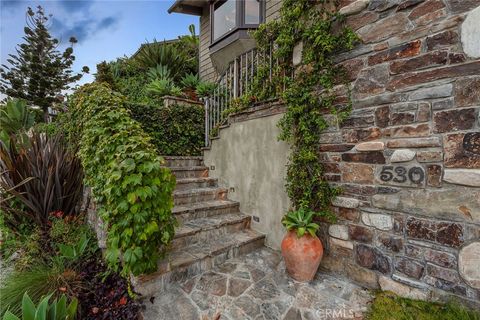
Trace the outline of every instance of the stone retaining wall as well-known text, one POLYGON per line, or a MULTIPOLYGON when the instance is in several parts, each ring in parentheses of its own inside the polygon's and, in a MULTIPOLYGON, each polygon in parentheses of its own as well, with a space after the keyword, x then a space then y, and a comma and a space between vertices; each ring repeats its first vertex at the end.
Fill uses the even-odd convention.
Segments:
POLYGON ((334 202, 339 218, 338 224, 323 227, 323 239, 329 250, 322 264, 323 268, 344 273, 354 280, 370 287, 396 291, 402 295, 420 298, 438 298, 455 295, 480 307, 480 153, 480 0, 357 0, 343 0, 343 12, 349 15, 347 20, 364 42, 353 51, 339 55, 338 60, 350 70, 354 100, 352 116, 340 125, 331 117, 331 127, 322 136, 320 149, 329 181, 343 188, 343 195, 334 202))

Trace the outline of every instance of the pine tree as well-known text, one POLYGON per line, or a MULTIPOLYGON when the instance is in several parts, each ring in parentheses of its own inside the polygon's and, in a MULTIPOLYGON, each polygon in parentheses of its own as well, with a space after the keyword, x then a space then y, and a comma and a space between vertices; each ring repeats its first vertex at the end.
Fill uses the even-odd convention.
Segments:
MULTIPOLYGON (((58 101, 62 91, 69 89, 71 84, 77 81, 82 77, 82 73, 74 73, 71 68, 75 58, 73 54, 73 45, 78 41, 73 37, 69 38, 70 46, 61 53, 58 49, 59 41, 51 36, 48 29, 49 20, 52 16, 46 16, 42 7, 38 6, 36 12, 29 7, 26 14, 27 23, 24 29, 25 34, 23 38, 24 43, 17 45, 16 54, 9 54, 8 65, 3 65, 0 69, 0 91, 9 97, 25 99, 30 105, 40 107, 43 112, 45 122, 48 118, 48 108, 58 101)), ((82 72, 87 73, 89 67, 83 67, 82 72)))

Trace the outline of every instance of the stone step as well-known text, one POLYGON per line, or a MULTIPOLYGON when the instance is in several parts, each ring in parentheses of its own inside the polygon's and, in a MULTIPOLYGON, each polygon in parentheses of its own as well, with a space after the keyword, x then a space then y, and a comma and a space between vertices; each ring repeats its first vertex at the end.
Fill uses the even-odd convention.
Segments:
POLYGON ((174 250, 194 244, 199 244, 214 240, 233 233, 246 229, 250 227, 251 217, 239 212, 237 213, 226 214, 205 218, 201 218, 188 221, 176 229, 175 237, 172 243, 172 249, 174 250))
POLYGON ((194 244, 171 251, 166 258, 159 262, 158 271, 152 274, 135 277, 132 280, 135 290, 146 298, 160 294, 172 284, 186 280, 212 268, 228 259, 249 253, 263 246, 264 242, 265 236, 249 229, 246 229, 241 231, 226 235, 220 238, 201 243, 194 244))
POLYGON ((198 188, 212 187, 216 187, 217 185, 217 181, 219 181, 215 178, 207 177, 201 177, 199 178, 191 178, 177 179, 176 184, 176 189, 174 189, 178 191, 187 190, 198 188))
POLYGON ((163 156, 163 157, 166 162, 166 166, 169 167, 186 167, 199 166, 203 166, 203 157, 201 156, 163 156))
POLYGON ((234 201, 226 200, 213 200, 211 201, 197 202, 189 204, 179 205, 174 207, 172 211, 176 217, 180 224, 182 224, 188 221, 201 218, 205 218, 218 215, 225 214, 235 213, 239 212, 239 203, 234 201))
POLYGON ((178 191, 174 191, 174 202, 175 206, 180 205, 189 204, 197 202, 201 202, 215 200, 225 200, 227 197, 227 189, 216 187, 210 187, 206 188, 199 188, 195 189, 178 191))
POLYGON ((169 167, 169 168, 174 175, 175 175, 177 179, 193 178, 204 177, 208 177, 208 167, 204 166, 187 166, 185 167, 169 167))

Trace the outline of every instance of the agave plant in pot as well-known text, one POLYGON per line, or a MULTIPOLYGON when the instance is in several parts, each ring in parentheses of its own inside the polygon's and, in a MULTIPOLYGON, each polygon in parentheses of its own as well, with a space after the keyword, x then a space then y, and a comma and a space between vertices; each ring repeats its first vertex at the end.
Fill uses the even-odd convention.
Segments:
POLYGON ((319 225, 313 222, 315 212, 305 207, 298 208, 300 209, 290 211, 282 218, 282 223, 288 231, 283 240, 281 246, 282 255, 284 258, 287 271, 291 277, 298 281, 309 281, 313 279, 321 261, 323 254, 323 246, 320 240, 316 235, 319 225))

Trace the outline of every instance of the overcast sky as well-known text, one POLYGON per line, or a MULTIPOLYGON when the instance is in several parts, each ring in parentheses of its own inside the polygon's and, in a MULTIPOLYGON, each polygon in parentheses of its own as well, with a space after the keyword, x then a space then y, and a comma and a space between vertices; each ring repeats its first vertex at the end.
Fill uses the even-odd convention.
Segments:
POLYGON ((136 0, 41 0, 37 1, 19 0, 0 0, 0 29, 1 63, 5 64, 9 53, 15 52, 15 46, 22 41, 23 32, 27 7, 36 8, 39 4, 44 8, 46 13, 53 15, 50 31, 53 36, 61 40, 63 48, 68 44, 68 40, 71 36, 75 36, 79 42, 74 46, 74 54, 76 58, 74 70, 79 71, 84 66, 89 66, 90 74, 83 77, 81 83, 90 82, 96 69, 96 64, 104 60, 108 61, 125 55, 129 56, 135 52, 142 43, 153 40, 173 39, 180 35, 188 34, 188 26, 194 22, 198 35, 198 17, 178 14, 168 14, 167 10, 174 1, 170 0, 154 0, 148 1, 136 0))

